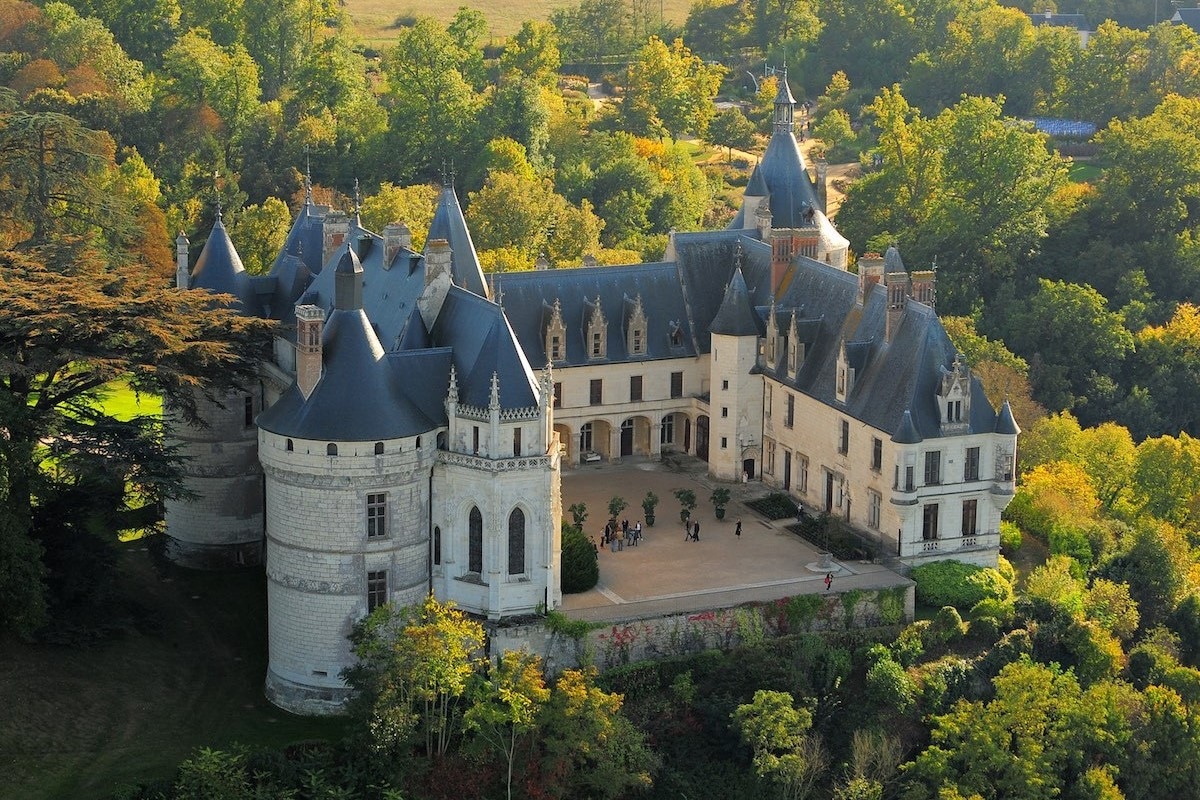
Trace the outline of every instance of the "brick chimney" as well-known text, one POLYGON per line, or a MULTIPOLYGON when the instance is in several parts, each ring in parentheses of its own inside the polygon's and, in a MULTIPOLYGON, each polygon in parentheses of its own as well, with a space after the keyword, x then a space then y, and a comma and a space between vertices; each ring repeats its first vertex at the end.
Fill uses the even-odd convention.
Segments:
POLYGON ((189 256, 189 239, 181 230, 175 240, 177 251, 177 260, 176 283, 177 287, 181 289, 188 289, 190 281, 189 256))
POLYGON ((323 365, 322 339, 324 320, 324 313, 321 308, 313 305, 297 305, 295 309, 297 324, 297 347, 296 376, 297 384, 305 400, 309 398, 321 377, 323 365))
POLYGON ((403 222, 393 221, 384 226, 382 234, 384 241, 384 254, 383 265, 384 269, 390 269, 396 256, 402 248, 411 247, 411 231, 403 222))

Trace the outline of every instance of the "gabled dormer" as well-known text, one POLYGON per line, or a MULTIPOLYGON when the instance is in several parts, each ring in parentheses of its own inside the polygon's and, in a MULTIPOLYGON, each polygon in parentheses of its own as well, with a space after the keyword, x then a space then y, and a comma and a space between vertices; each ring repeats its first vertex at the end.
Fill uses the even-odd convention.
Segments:
POLYGON ((668 324, 669 338, 669 346, 672 351, 682 351, 684 347, 684 335, 681 323, 677 320, 673 320, 668 324))
POLYGON ((607 358, 607 322, 602 311, 600 299, 598 295, 594 303, 585 299, 585 308, 592 309, 585 322, 585 340, 588 360, 598 360, 607 358))
POLYGON ((835 398, 839 403, 845 403, 853 388, 856 370, 850 361, 847 351, 847 344, 843 338, 839 348, 836 369, 835 398))
POLYGON ((626 297, 626 302, 629 307, 625 330, 627 355, 632 356, 643 356, 647 354, 647 332, 648 326, 640 293, 631 301, 626 297))
POLYGON ((566 360, 566 335, 565 326, 562 315, 560 301, 556 298, 550 310, 549 319, 546 326, 544 350, 547 361, 551 363, 558 363, 566 360))
POLYGON ((941 433, 945 434, 965 432, 968 428, 970 416, 971 370, 963 363, 961 354, 955 357, 951 367, 942 369, 942 376, 937 389, 937 398, 939 409, 941 433))

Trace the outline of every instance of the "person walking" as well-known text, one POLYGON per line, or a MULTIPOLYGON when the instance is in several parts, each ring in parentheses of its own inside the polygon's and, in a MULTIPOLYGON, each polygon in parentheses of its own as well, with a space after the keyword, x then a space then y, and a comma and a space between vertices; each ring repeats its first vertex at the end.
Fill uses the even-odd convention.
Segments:
POLYGON ((826 574, 824 581, 827 591, 831 590, 832 579, 833 581, 833 576, 831 572, 826 574))
POLYGON ((698 521, 694 523, 692 537, 692 541, 698 542, 700 539, 699 535, 700 533, 700 524, 698 521))
POLYGON ((735 530, 735 535, 740 542, 740 537, 742 533, 742 522, 740 518, 736 521, 735 530))

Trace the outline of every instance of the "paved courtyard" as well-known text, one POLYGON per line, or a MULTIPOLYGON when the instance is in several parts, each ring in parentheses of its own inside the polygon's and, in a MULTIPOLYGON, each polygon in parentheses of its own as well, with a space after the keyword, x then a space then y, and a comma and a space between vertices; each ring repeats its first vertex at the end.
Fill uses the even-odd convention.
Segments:
MULTIPOLYGON (((608 515, 608 500, 616 494, 630 503, 623 515, 632 525, 642 518, 641 500, 650 489, 660 497, 654 528, 646 527, 640 544, 615 553, 602 547, 599 555, 600 581, 596 588, 584 593, 564 596, 563 611, 573 617, 597 621, 628 619, 733 606, 746 602, 771 600, 803 593, 824 591, 825 570, 817 568, 818 550, 785 528, 794 518, 770 522, 742 504, 744 500, 764 495, 769 491, 762 483, 724 484, 734 493, 723 521, 716 520, 709 496, 716 483, 706 476, 704 462, 686 457, 666 462, 644 460, 612 465, 589 465, 562 472, 563 519, 571 520, 567 508, 574 502, 585 502, 589 513, 583 531, 598 544, 608 515), (700 542, 685 541, 674 488, 692 488, 699 502, 691 518, 701 523, 700 542), (733 532, 739 516, 744 524, 740 541, 733 532)), ((908 580, 880 565, 863 562, 834 562, 833 590, 882 588, 909 584, 908 580)))

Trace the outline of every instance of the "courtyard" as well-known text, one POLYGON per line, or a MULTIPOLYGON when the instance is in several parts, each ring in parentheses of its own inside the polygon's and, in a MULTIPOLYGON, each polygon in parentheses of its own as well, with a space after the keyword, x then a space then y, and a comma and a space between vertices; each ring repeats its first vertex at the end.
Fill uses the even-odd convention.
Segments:
POLYGON ((823 591, 826 571, 833 572, 832 592, 908 585, 910 581, 881 565, 868 562, 834 562, 830 570, 820 569, 817 549, 785 528, 796 519, 768 520, 742 504, 771 490, 756 480, 745 484, 719 484, 706 476, 706 463, 698 459, 673 455, 664 460, 626 459, 620 464, 588 464, 562 473, 563 518, 570 522, 569 505, 584 502, 589 513, 583 530, 598 546, 608 514, 608 499, 620 495, 630 506, 620 515, 632 525, 643 520, 643 538, 637 546, 618 552, 600 548, 598 586, 587 592, 564 596, 562 611, 574 618, 603 622, 705 610, 823 591), (677 488, 692 488, 698 501, 691 520, 701 522, 700 542, 685 541, 679 504, 672 492, 677 488), (730 489, 732 497, 723 520, 717 520, 709 496, 717 484, 730 489), (654 527, 646 527, 640 502, 650 490, 660 498, 654 527), (737 519, 742 521, 742 537, 734 536, 737 519))

